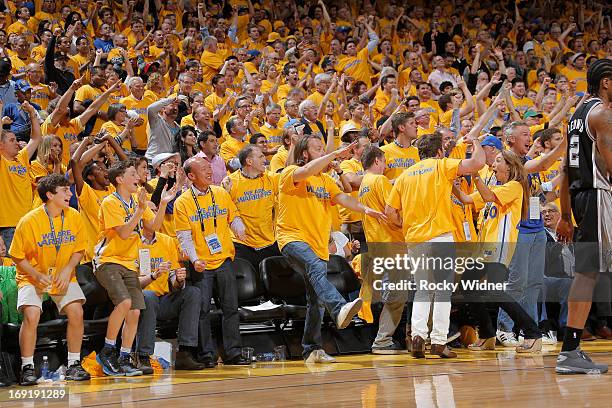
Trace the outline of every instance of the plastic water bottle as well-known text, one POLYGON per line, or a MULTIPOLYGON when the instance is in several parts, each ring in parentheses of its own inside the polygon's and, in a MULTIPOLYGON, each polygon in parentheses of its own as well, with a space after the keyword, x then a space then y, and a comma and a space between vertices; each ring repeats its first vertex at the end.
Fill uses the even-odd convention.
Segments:
POLYGON ((50 378, 49 367, 48 357, 47 356, 43 356, 43 360, 41 368, 41 378, 44 380, 46 380, 50 378))

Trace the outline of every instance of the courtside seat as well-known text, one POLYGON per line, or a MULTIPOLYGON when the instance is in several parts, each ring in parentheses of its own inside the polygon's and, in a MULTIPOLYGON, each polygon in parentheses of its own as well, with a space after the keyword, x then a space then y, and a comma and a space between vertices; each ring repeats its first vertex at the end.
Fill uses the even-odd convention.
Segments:
POLYGON ((242 306, 254 306, 258 305, 265 295, 265 286, 259 274, 250 262, 240 258, 236 258, 233 263, 236 279, 240 321, 244 323, 249 323, 262 322, 272 320, 284 320, 285 316, 284 310, 282 306, 274 309, 254 311, 245 308, 242 306))
POLYGON ((284 257, 280 256, 275 256, 264 259, 260 265, 260 272, 269 299, 282 301, 286 319, 304 319, 306 315, 306 297, 305 299, 306 288, 303 275, 291 268, 284 257))
POLYGON ((327 278, 336 288, 345 299, 345 300, 350 301, 349 294, 360 290, 360 283, 348 261, 343 257, 336 255, 331 255, 328 264, 328 269, 327 278))
MULTIPOLYGON (((67 324, 67 320, 65 317, 58 318, 39 323, 37 329, 37 339, 46 339, 59 341, 64 339, 66 335, 67 324)), ((13 339, 17 341, 21 325, 16 323, 7 323, 3 325, 5 339, 13 339)))

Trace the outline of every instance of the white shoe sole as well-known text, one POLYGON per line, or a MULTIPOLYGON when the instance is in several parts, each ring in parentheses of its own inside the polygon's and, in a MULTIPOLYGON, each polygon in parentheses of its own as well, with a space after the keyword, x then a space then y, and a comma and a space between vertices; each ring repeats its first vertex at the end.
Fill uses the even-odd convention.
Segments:
MULTIPOLYGON (((346 313, 342 318, 342 320, 339 319, 337 324, 339 329, 343 329, 347 327, 351 322, 353 317, 358 313, 362 306, 363 301, 360 297, 352 302, 352 304, 346 313)), ((351 303, 347 303, 340 312, 341 315, 344 311, 344 308, 351 303)))

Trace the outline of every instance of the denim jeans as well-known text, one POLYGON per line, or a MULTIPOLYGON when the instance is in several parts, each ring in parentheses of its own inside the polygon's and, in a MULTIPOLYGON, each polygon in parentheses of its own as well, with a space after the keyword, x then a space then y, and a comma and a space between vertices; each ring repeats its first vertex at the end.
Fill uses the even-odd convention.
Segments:
POLYGON ((14 227, 2 227, 4 228, 0 228, 0 235, 5 243, 7 256, 9 252, 10 248, 15 232, 16 228, 14 227))
POLYGON ((148 290, 143 290, 146 309, 141 311, 138 327, 136 347, 138 354, 152 355, 154 351, 156 326, 158 320, 168 320, 178 318, 179 323, 178 330, 178 344, 182 346, 188 346, 193 347, 197 346, 198 338, 198 333, 197 326, 199 318, 201 301, 201 297, 199 289, 193 286, 187 286, 179 291, 171 292, 162 296, 157 296, 155 292, 148 290))
POLYGON ((200 357, 214 357, 216 348, 212 340, 210 317, 211 300, 214 288, 216 296, 214 300, 220 300, 216 307, 221 309, 223 314, 222 323, 222 334, 224 349, 224 361, 231 360, 241 355, 241 346, 236 279, 232 261, 228 258, 220 267, 200 273, 196 272, 190 263, 190 275, 193 285, 199 288, 201 296, 201 307, 198 328, 199 334, 198 353, 200 357))
POLYGON ((321 325, 325 308, 335 322, 341 309, 347 302, 327 278, 327 261, 319 258, 307 243, 297 241, 286 244, 281 251, 282 254, 296 271, 303 274, 306 286, 307 311, 302 342, 304 359, 308 358, 311 352, 317 349, 322 349, 321 325))
POLYGON ((565 327, 567 323, 568 303, 569 291, 573 281, 571 278, 566 278, 550 277, 544 276, 544 283, 542 291, 542 303, 543 301, 542 313, 540 321, 548 320, 547 312, 544 301, 545 302, 549 300, 556 303, 559 303, 560 307, 558 323, 560 327, 565 327))
MULTIPOLYGON (((507 293, 519 303, 531 318, 535 321, 539 321, 538 316, 538 309, 537 305, 540 292, 543 284, 545 264, 545 253, 547 240, 545 230, 539 232, 527 234, 519 232, 516 248, 509 266, 509 272, 507 289, 507 293)), ((513 320, 501 309, 498 316, 498 329, 507 332, 513 330, 513 320)))

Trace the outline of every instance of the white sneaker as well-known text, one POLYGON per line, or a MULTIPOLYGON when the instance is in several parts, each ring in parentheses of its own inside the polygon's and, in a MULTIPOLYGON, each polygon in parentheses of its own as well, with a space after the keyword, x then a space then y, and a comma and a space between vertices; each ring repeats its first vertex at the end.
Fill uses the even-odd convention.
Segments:
POLYGON ((351 322, 353 317, 358 313, 361 308, 363 301, 360 297, 354 300, 354 301, 346 303, 341 309, 338 315, 337 319, 336 324, 339 329, 343 329, 347 327, 351 322))
POLYGON ((543 332, 542 339, 542 344, 547 345, 556 345, 558 341, 557 339, 556 332, 555 332, 551 330, 544 333, 543 332))
POLYGON ((305 361, 307 363, 333 363, 337 360, 333 357, 328 355, 325 351, 321 349, 317 349, 317 350, 312 351, 308 357, 305 361))
POLYGON ((519 341, 518 341, 514 332, 507 332, 499 330, 497 330, 496 337, 500 344, 505 347, 516 347, 519 345, 519 341))

